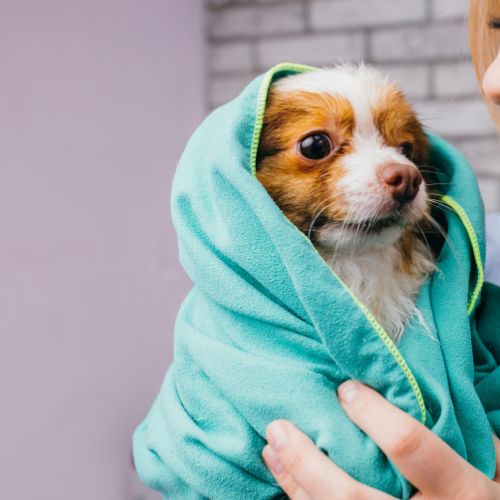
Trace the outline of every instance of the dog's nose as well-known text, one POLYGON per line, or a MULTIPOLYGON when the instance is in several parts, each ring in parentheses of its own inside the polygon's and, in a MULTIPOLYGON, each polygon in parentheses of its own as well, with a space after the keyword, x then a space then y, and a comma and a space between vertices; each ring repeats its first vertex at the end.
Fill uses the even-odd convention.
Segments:
POLYGON ((423 179, 421 174, 415 166, 402 164, 391 163, 379 167, 378 175, 384 184, 386 189, 388 189, 394 199, 400 203, 408 203, 416 197, 423 179))

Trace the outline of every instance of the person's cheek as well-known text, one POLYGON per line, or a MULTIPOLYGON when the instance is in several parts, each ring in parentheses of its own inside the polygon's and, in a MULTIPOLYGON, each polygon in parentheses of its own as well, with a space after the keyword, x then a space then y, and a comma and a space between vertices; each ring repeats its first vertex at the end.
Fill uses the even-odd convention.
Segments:
POLYGON ((486 96, 495 104, 500 104, 500 50, 497 56, 489 67, 485 74, 483 78, 482 85, 483 90, 486 96))

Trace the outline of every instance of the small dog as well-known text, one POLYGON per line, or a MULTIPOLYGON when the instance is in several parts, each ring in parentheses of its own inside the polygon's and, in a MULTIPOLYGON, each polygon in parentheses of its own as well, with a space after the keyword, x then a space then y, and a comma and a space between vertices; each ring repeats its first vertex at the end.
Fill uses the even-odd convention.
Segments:
POLYGON ((422 224, 432 219, 429 174, 423 167, 427 161, 428 147, 425 133, 411 106, 398 88, 372 67, 361 66, 342 66, 288 76, 276 81, 270 89, 257 159, 257 177, 289 220, 308 236, 320 254, 340 278, 368 308, 395 341, 399 340, 406 324, 413 315, 426 326, 415 304, 420 287, 428 275, 435 270, 435 257, 426 241, 422 224))

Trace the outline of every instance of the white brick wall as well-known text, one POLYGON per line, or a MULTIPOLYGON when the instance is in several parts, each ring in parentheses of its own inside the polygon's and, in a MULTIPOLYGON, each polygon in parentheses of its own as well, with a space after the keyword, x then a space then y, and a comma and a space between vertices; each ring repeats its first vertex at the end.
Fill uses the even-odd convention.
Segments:
POLYGON ((480 88, 474 71, 471 64, 465 61, 456 63, 444 63, 435 67, 434 76, 434 87, 435 95, 440 98, 452 98, 468 96, 476 96, 480 93, 480 88))
POLYGON ((415 107, 419 116, 425 125, 433 131, 449 139, 458 139, 466 137, 482 137, 494 134, 495 130, 494 126, 486 107, 479 97, 475 97, 470 99, 419 101, 415 102, 415 107))
POLYGON ((212 107, 215 107, 221 105, 230 100, 243 90, 246 85, 250 82, 251 77, 244 75, 225 75, 221 76, 213 76, 210 80, 208 84, 209 101, 212 107))
POLYGON ((384 9, 380 8, 381 0, 313 0, 311 5, 310 22, 313 30, 319 30, 327 28, 338 28, 388 25, 424 20, 426 15, 425 0, 384 0, 384 9))
POLYGON ((393 64, 378 65, 381 70, 383 71, 404 90, 406 96, 411 99, 424 99, 430 95, 431 81, 431 68, 424 64, 415 63, 413 64, 405 64, 401 65, 393 64))
POLYGON ((432 0, 432 14, 435 19, 449 19, 453 18, 462 20, 466 15, 468 10, 469 0, 432 0))
POLYGON ((362 59, 364 55, 365 38, 363 33, 349 33, 341 35, 304 35, 292 37, 267 39, 260 40, 257 44, 257 55, 259 68, 265 69, 279 62, 286 61, 312 64, 316 65, 331 64, 340 60, 358 61, 362 59))
POLYGON ((236 96, 253 77, 276 63, 286 61, 317 65, 332 65, 340 59, 348 61, 364 61, 377 65, 399 84, 405 93, 414 103, 416 110, 428 127, 456 144, 464 153, 478 173, 487 209, 492 210, 500 209, 500 144, 491 120, 479 96, 478 85, 470 63, 465 15, 468 7, 468 0, 206 0, 208 18, 207 26, 209 86, 208 93, 209 106, 213 108, 236 96))
POLYGON ((216 45, 212 45, 209 49, 209 65, 213 73, 234 72, 251 72, 253 68, 252 55, 252 47, 249 42, 243 41, 245 42, 235 42, 230 44, 216 45))
POLYGON ((252 37, 260 35, 265 35, 300 32, 304 30, 305 22, 304 7, 300 2, 291 1, 259 8, 256 6, 236 6, 232 8, 220 10, 210 14, 209 27, 211 36, 215 39, 231 38, 245 36, 252 37))
POLYGON ((468 53, 466 33, 465 27, 461 24, 448 22, 435 25, 435 24, 375 31, 371 41, 371 49, 374 62, 399 61, 430 61, 464 57, 468 53))
POLYGON ((487 178, 498 177, 499 163, 500 140, 496 134, 489 137, 474 139, 466 139, 458 141, 455 141, 457 146, 471 163, 479 175, 487 178))

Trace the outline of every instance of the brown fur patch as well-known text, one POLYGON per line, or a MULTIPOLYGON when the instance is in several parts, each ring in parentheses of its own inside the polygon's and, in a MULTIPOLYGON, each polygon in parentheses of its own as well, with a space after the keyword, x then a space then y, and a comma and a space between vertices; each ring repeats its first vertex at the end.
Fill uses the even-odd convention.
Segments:
POLYGON ((321 215, 315 221, 318 226, 326 219, 341 219, 345 214, 346 204, 342 202, 341 193, 337 193, 334 186, 344 173, 339 160, 342 154, 350 151, 350 143, 355 125, 354 112, 347 99, 325 94, 307 92, 271 90, 268 100, 257 158, 257 177, 284 213, 300 230, 307 234, 314 218, 321 210, 321 215), (298 146, 300 140, 314 132, 323 132, 330 137, 333 147, 332 153, 326 158, 319 160, 311 160, 301 156, 298 146), (332 192, 336 193, 336 198, 332 199, 332 192))
MULTIPOLYGON (((257 177, 286 216, 291 221, 315 243, 314 229, 319 229, 327 222, 345 220, 349 207, 340 189, 335 186, 345 173, 342 164, 343 156, 353 151, 352 139, 356 124, 354 110, 347 99, 329 94, 271 89, 268 99, 257 157, 257 177), (334 150, 329 156, 321 160, 311 160, 303 157, 298 150, 298 141, 314 132, 324 132, 330 137, 334 150)), ((396 86, 388 86, 387 92, 372 112, 374 123, 387 145, 396 148, 405 143, 411 144, 413 151, 412 161, 419 167, 430 192, 436 179, 426 164, 428 159, 428 145, 425 133, 412 107, 396 86)), ((401 252, 408 259, 402 264, 404 272, 412 274, 412 243, 415 233, 408 229, 401 242, 401 252)), ((425 221, 420 221, 421 229, 430 230, 425 221)), ((439 246, 439 242, 434 242, 431 234, 429 239, 432 247, 439 246)))
POLYGON ((388 146, 397 147, 404 143, 408 143, 412 145, 414 154, 412 159, 417 166, 426 163, 428 158, 428 145, 426 136, 420 123, 411 105, 397 88, 392 87, 380 101, 373 111, 374 123, 388 146))

